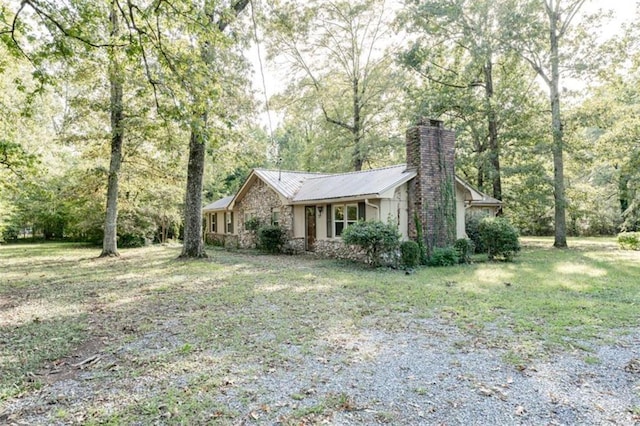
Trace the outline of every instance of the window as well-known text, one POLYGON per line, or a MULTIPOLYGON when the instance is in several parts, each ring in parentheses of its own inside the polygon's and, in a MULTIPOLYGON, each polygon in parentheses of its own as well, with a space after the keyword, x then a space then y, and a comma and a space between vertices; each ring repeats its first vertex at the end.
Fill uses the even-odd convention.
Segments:
POLYGON ((280 224, 280 211, 276 209, 275 208, 272 212, 271 223, 275 226, 279 226, 280 224))
POLYGON ((226 215, 226 233, 231 234, 233 233, 233 212, 227 212, 226 215))
POLYGON ((338 205, 334 206, 333 219, 334 217, 334 226, 335 236, 340 236, 343 230, 350 225, 356 223, 358 219, 358 204, 348 204, 346 205, 338 205))
POLYGON ((210 231, 210 232, 215 233, 217 232, 217 212, 215 212, 211 214, 210 231))

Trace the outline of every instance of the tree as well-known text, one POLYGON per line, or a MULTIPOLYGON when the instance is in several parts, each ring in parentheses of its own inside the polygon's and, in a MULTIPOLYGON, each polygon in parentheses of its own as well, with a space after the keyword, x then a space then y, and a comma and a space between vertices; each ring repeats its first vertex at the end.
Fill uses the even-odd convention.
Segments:
POLYGON ((304 121, 314 121, 318 116, 336 132, 333 146, 323 145, 324 151, 337 152, 349 160, 348 169, 361 170, 364 165, 375 159, 377 149, 384 149, 377 136, 394 134, 388 130, 398 117, 391 113, 393 104, 401 97, 399 75, 394 70, 392 54, 383 50, 390 35, 388 9, 384 0, 339 1, 325 2, 315 0, 310 2, 295 2, 280 6, 270 16, 269 38, 271 59, 285 61, 292 71, 293 81, 278 102, 289 115, 297 115, 296 125, 304 126, 304 121), (300 117, 295 111, 305 111, 306 116, 300 117), (345 147, 349 150, 345 157, 345 147))
POLYGON ((440 106, 433 105, 430 114, 450 113, 459 120, 467 121, 474 144, 477 168, 476 184, 482 189, 487 178, 495 198, 502 200, 502 190, 499 131, 505 110, 500 108, 508 102, 497 102, 499 88, 495 66, 499 65, 503 75, 518 69, 512 58, 505 54, 501 42, 500 32, 502 31, 497 11, 503 4, 495 1, 434 0, 425 2, 407 1, 400 22, 406 22, 408 31, 419 35, 412 48, 401 56, 403 63, 427 81, 428 87, 438 90, 434 96, 441 98, 440 106), (480 98, 477 89, 482 91, 480 98), (481 123, 477 122, 480 115, 481 123))
POLYGON ((560 89, 561 65, 566 67, 570 66, 570 59, 562 47, 567 38, 573 22, 586 0, 531 0, 526 2, 512 1, 503 21, 509 31, 506 35, 513 50, 529 63, 548 88, 551 111, 551 131, 553 140, 552 149, 554 172, 554 247, 561 248, 567 247, 566 204, 564 166, 564 133, 561 109, 561 94, 560 89))

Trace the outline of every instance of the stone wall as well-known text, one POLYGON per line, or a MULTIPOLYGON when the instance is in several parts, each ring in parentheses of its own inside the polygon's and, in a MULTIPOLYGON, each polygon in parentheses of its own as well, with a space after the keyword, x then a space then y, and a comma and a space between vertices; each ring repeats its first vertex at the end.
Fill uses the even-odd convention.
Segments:
POLYGON ((210 232, 205 234, 205 243, 207 244, 224 247, 230 249, 235 249, 239 248, 239 240, 237 235, 229 234, 224 234, 212 233, 210 232))
POLYGON ((366 262, 366 252, 357 246, 347 245, 340 239, 328 239, 326 240, 316 240, 315 245, 315 253, 320 256, 324 257, 349 260, 361 262, 366 262))
POLYGON ((431 253, 434 248, 452 245, 455 241, 456 233, 456 218, 454 160, 455 132, 442 128, 442 122, 431 120, 427 123, 421 123, 407 131, 406 139, 407 161, 407 166, 416 170, 418 176, 409 183, 408 202, 409 237, 415 239, 417 235, 415 217, 421 222, 423 230, 423 239, 428 252, 431 253))
POLYGON ((261 225, 271 225, 272 213, 274 209, 279 209, 279 225, 286 231, 288 239, 291 239, 293 235, 293 208, 282 204, 280 196, 261 180, 257 179, 249 189, 246 194, 236 205, 239 246, 242 248, 255 248, 257 240, 257 231, 245 230, 245 212, 253 212, 261 225))

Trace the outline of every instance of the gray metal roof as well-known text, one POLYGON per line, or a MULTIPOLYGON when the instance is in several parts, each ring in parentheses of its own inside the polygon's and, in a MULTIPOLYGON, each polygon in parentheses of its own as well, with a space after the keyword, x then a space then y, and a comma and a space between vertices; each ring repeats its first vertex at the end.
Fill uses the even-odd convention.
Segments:
POLYGON ((292 199, 299 190, 307 179, 327 176, 327 174, 305 172, 285 171, 259 169, 255 169, 254 173, 274 189, 288 199, 292 199))
POLYGON ((488 195, 480 191, 472 186, 464 180, 456 175, 456 180, 464 187, 468 190, 471 196, 471 200, 465 200, 470 202, 470 204, 479 206, 483 205, 490 206, 501 206, 503 203, 499 200, 488 195))
POLYGON ((378 169, 314 177, 306 179, 292 201, 296 202, 342 198, 361 196, 377 196, 415 177, 415 170, 408 171, 405 164, 378 169))
POLYGON ((203 211, 207 212, 208 211, 219 211, 226 210, 234 196, 228 196, 213 202, 207 205, 203 208, 203 211))

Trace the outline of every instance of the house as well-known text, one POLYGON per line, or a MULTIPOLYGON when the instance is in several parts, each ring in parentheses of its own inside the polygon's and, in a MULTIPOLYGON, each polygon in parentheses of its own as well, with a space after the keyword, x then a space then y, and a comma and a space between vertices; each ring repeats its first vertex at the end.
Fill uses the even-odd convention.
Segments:
POLYGON ((501 207, 501 202, 477 190, 454 174, 454 133, 443 128, 440 121, 430 120, 418 124, 407 132, 407 164, 356 172, 334 174, 254 169, 236 194, 207 205, 203 210, 206 221, 205 240, 227 246, 244 248, 255 247, 256 233, 250 224, 275 224, 284 228, 288 238, 288 250, 295 252, 310 251, 329 256, 346 256, 350 249, 343 245, 340 235, 346 227, 360 220, 378 220, 396 224, 403 239, 417 239, 419 222, 422 227, 422 234, 429 253, 433 248, 450 245, 458 238, 465 237, 465 213, 470 209, 496 214, 501 207))

